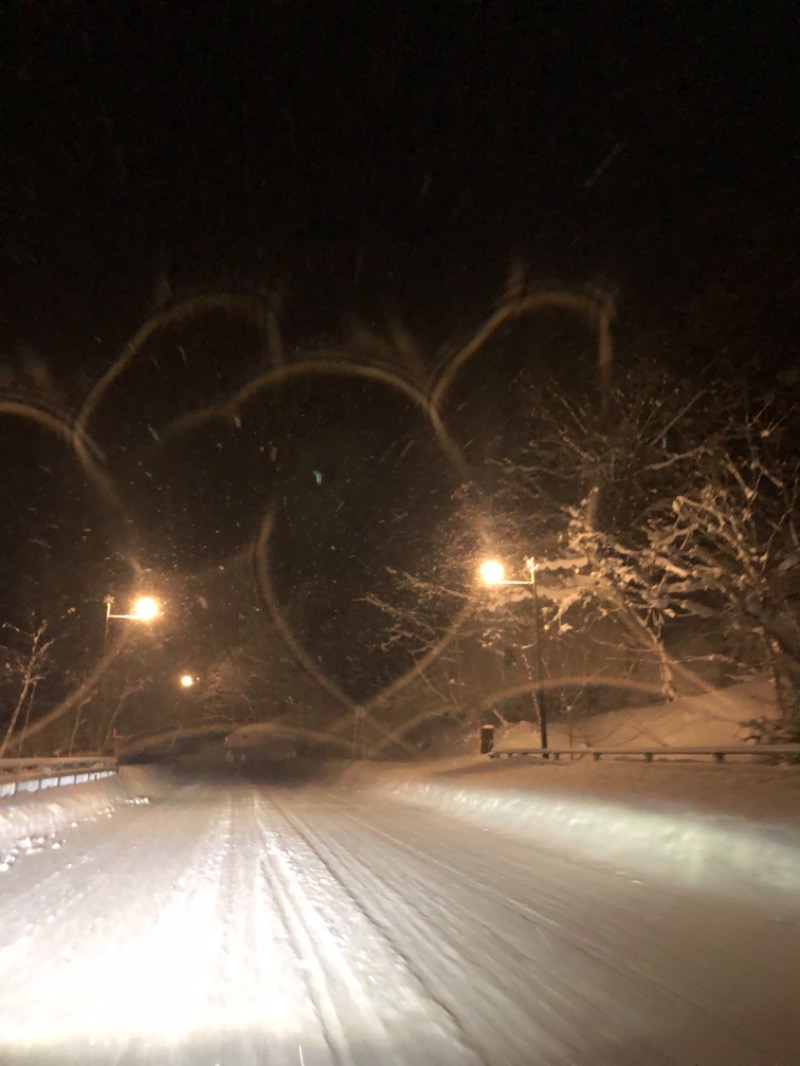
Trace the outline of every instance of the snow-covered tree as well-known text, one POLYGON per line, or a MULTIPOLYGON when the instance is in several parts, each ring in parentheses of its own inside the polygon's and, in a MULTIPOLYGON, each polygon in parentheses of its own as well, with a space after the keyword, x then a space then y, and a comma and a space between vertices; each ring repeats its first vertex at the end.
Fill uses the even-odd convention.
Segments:
POLYGON ((797 721, 800 686, 800 533, 797 516, 799 465, 790 435, 795 405, 789 396, 769 397, 757 404, 734 388, 719 387, 713 394, 662 376, 648 385, 647 378, 612 389, 610 411, 558 397, 535 409, 540 438, 516 463, 506 463, 507 473, 552 504, 559 502, 569 519, 564 537, 573 551, 586 557, 590 580, 584 592, 607 606, 658 663, 663 696, 670 698, 675 692, 675 666, 666 633, 688 619, 718 633, 720 650, 709 657, 724 658, 725 641, 763 650, 759 661, 771 669, 784 722, 797 721), (579 503, 569 502, 576 492, 582 493, 579 503))
POLYGON ((660 579, 667 602, 679 609, 705 617, 715 613, 722 615, 729 630, 742 636, 749 646, 762 648, 762 662, 770 668, 785 727, 800 735, 800 530, 798 512, 800 497, 800 466, 789 435, 791 409, 782 412, 773 404, 765 404, 754 414, 746 416, 725 442, 710 442, 698 459, 691 484, 674 496, 669 511, 662 511, 649 527, 649 568, 660 579))
POLYGON ((650 523, 690 481, 693 465, 705 449, 709 396, 690 382, 675 380, 658 368, 645 363, 606 390, 602 398, 591 392, 568 397, 558 390, 544 388, 532 393, 528 445, 502 462, 503 477, 498 495, 527 502, 541 538, 559 540, 576 562, 575 595, 563 602, 558 615, 579 599, 593 599, 600 612, 614 617, 643 652, 657 663, 663 696, 669 700, 675 696, 674 668, 664 638, 665 625, 674 614, 673 607, 664 600, 662 582, 654 580, 648 557, 650 523))

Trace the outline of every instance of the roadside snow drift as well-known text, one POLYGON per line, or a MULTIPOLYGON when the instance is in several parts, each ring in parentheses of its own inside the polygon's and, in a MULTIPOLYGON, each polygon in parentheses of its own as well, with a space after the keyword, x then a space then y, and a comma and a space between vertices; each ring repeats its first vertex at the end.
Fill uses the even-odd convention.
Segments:
POLYGON ((683 801, 677 779, 674 802, 648 806, 635 798, 627 802, 609 800, 589 792, 537 789, 534 783, 524 789, 504 787, 498 773, 495 788, 456 777, 443 783, 441 777, 399 776, 379 786, 381 792, 399 800, 461 819, 490 831, 525 839, 545 848, 571 854, 576 859, 620 866, 628 873, 654 876, 687 885, 722 883, 728 892, 735 884, 755 890, 765 887, 800 892, 800 827, 797 823, 754 821, 727 814, 704 812, 683 801))
POLYGON ((20 853, 60 847, 62 833, 70 827, 110 814, 118 806, 134 802, 145 802, 150 795, 163 793, 166 782, 165 772, 152 767, 124 767, 118 774, 92 782, 33 793, 18 793, 0 800, 0 872, 8 870, 20 853))

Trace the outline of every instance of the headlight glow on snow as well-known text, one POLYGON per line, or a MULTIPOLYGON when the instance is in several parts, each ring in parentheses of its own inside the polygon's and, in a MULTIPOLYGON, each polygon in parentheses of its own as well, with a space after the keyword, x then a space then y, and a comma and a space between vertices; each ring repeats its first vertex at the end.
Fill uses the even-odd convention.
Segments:
POLYGON ((201 885, 173 897, 148 929, 141 916, 121 911, 116 925, 89 930, 85 939, 75 942, 69 965, 62 951, 33 975, 25 969, 26 953, 31 937, 23 936, 0 949, 0 971, 17 964, 25 976, 10 1000, 6 991, 0 1017, 0 1045, 6 1047, 58 1046, 87 1041, 94 1045, 131 1040, 164 1046, 189 1033, 261 1030, 280 1035, 302 1028, 304 1012, 297 1000, 297 985, 279 972, 282 953, 276 950, 270 913, 255 925, 257 940, 246 944, 236 937, 227 937, 221 926, 215 885, 201 885), (220 938, 228 940, 220 951, 220 938))
POLYGON ((800 840, 779 827, 754 826, 739 818, 676 808, 659 811, 631 803, 601 801, 596 797, 544 791, 445 786, 411 781, 390 790, 393 797, 415 804, 439 809, 500 832, 506 831, 584 859, 623 866, 632 872, 650 872, 658 877, 713 889, 716 885, 728 894, 735 885, 795 891, 800 883, 800 840))
MULTIPOLYGON (((127 822, 128 833, 97 836, 102 854, 71 852, 69 835, 59 855, 66 864, 65 877, 47 877, 4 909, 4 940, 0 941, 0 1060, 39 1062, 37 1055, 51 1055, 54 1062, 82 1062, 90 1049, 101 1061, 190 1062, 215 1063, 214 1047, 234 1048, 219 1056, 222 1063, 295 1060, 296 1049, 304 1046, 306 1062, 332 1062, 328 1041, 341 1049, 354 1040, 379 1050, 396 1044, 412 1032, 444 1033, 442 1043, 456 1054, 459 1047, 448 1016, 429 1001, 425 989, 365 914, 355 907, 326 865, 254 789, 192 793, 166 817, 172 851, 148 846, 147 831, 127 822)), ((159 811, 144 807, 149 829, 158 832, 159 811)))

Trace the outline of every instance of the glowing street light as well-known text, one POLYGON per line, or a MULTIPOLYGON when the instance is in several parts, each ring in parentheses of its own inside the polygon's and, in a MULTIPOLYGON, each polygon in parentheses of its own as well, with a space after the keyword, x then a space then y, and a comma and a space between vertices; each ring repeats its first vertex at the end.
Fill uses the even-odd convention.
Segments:
POLYGON ((191 674, 185 673, 180 677, 179 681, 180 685, 184 688, 188 688, 192 687, 195 683, 195 679, 191 674))
POLYGON ((161 613, 160 603, 157 599, 148 595, 137 597, 134 602, 130 613, 124 614, 112 614, 113 598, 109 597, 105 602, 106 608, 106 619, 124 619, 145 622, 150 622, 156 619, 161 613))
POLYGON ((486 560, 480 568, 480 574, 483 581, 488 585, 500 584, 504 581, 505 573, 505 569, 502 563, 496 560, 486 560))
POLYGON ((147 622, 154 620, 160 613, 160 605, 158 600, 151 596, 142 596, 137 599, 133 606, 132 617, 137 620, 147 622))
POLYGON ((110 619, 117 619, 130 620, 145 623, 151 623, 160 616, 161 612, 160 602, 154 597, 149 595, 143 595, 134 600, 130 613, 112 613, 114 602, 113 597, 109 596, 105 601, 106 608, 104 634, 104 650, 107 643, 110 619))
POLYGON ((506 586, 523 585, 535 588, 535 573, 538 566, 532 558, 528 558, 525 563, 525 567, 529 575, 529 580, 511 580, 505 578, 505 566, 499 561, 494 559, 485 561, 481 566, 479 571, 482 581, 489 586, 499 585, 506 586))

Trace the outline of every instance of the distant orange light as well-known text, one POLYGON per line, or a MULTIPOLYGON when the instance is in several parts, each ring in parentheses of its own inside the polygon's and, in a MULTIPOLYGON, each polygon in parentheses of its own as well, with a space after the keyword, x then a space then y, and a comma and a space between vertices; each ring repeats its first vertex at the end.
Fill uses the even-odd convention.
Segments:
POLYGON ((191 687, 195 683, 195 679, 189 674, 183 674, 180 679, 180 683, 182 687, 187 688, 191 687))

